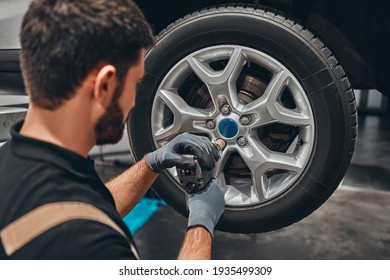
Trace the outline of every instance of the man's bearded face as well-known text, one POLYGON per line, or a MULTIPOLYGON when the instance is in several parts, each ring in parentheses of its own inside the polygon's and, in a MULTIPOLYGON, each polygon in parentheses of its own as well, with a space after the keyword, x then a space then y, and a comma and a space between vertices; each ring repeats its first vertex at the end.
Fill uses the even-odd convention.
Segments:
POLYGON ((100 118, 95 126, 96 143, 97 145, 112 144, 118 143, 122 137, 125 124, 122 110, 119 104, 119 99, 122 93, 123 86, 119 86, 116 90, 114 94, 111 102, 103 116, 100 118))

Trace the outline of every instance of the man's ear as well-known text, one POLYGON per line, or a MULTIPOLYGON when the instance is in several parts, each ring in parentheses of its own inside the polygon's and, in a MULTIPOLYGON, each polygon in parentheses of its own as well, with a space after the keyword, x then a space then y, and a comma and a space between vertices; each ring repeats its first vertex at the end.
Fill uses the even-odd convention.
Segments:
POLYGON ((112 65, 105 65, 97 72, 94 88, 94 98, 100 105, 106 109, 111 102, 112 98, 117 87, 117 73, 116 68, 112 65))

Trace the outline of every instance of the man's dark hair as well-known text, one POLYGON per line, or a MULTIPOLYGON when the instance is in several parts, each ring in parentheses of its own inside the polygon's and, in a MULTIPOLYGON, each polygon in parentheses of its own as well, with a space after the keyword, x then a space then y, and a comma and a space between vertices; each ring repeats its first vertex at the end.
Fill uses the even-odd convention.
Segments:
POLYGON ((20 35, 21 43, 21 66, 26 89, 34 105, 47 109, 54 109, 58 107, 66 100, 72 97, 73 93, 91 71, 103 63, 113 64, 117 69, 118 77, 122 82, 131 66, 137 63, 142 48, 147 48, 153 44, 153 36, 150 27, 142 13, 133 1, 129 0, 33 0, 24 18, 20 35))

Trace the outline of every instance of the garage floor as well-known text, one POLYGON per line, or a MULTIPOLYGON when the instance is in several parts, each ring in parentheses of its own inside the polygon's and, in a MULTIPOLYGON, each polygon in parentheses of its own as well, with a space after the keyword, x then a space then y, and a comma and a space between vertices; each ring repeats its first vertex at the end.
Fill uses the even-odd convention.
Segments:
MULTIPOLYGON (((390 259, 390 117, 366 116, 360 116, 359 123, 359 133, 356 150, 352 163, 341 185, 327 202, 314 213, 300 222, 286 228, 268 233, 251 235, 233 234, 216 231, 213 252, 213 259, 365 259, 390 259)), ((157 211, 143 227, 136 233, 135 238, 143 259, 176 259, 186 229, 186 219, 167 206, 159 206, 157 211)), ((96 166, 103 180, 107 180, 124 169, 96 166)))

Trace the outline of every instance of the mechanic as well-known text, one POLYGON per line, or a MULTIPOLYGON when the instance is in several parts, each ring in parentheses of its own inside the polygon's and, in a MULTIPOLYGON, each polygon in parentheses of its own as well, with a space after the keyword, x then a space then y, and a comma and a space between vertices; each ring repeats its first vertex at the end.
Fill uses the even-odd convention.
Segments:
MULTIPOLYGON (((153 36, 149 25, 136 5, 130 0, 87 0, 83 1, 61 0, 33 0, 24 18, 20 35, 21 43, 21 67, 26 89, 31 101, 25 120, 12 128, 12 138, 0 149, 0 258, 13 259, 138 259, 138 253, 130 233, 122 219, 140 200, 160 173, 166 168, 176 166, 194 168, 194 162, 180 154, 189 153, 197 156, 203 168, 212 169, 219 154, 208 138, 185 133, 178 136, 162 148, 150 153, 125 172, 104 185, 96 174, 93 161, 88 158, 88 153, 95 144, 115 143, 120 140, 129 111, 135 105, 136 87, 143 77, 145 49, 153 45, 153 36)), ((211 247, 214 228, 224 210, 224 198, 217 181, 213 180, 204 192, 186 197, 189 211, 188 227, 179 256, 180 259, 211 259, 211 247)))

